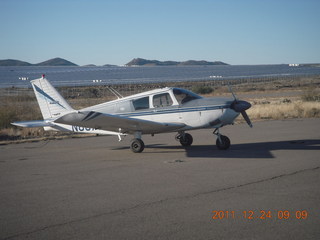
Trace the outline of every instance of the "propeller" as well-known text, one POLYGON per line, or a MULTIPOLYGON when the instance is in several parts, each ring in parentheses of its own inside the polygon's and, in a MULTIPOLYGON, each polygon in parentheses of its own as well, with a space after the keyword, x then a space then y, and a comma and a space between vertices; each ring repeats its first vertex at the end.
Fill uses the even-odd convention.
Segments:
POLYGON ((249 126, 250 127, 252 128, 253 126, 248 115, 247 116, 246 110, 250 108, 251 106, 251 104, 249 102, 241 100, 238 100, 232 90, 230 85, 228 85, 230 91, 234 98, 234 99, 233 103, 232 103, 230 108, 237 112, 241 113, 241 114, 249 126))

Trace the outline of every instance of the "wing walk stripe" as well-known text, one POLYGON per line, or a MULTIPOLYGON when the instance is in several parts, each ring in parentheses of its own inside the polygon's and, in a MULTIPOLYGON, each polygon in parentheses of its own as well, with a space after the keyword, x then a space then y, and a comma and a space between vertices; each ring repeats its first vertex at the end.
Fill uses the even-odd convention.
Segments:
POLYGON ((92 111, 81 121, 86 121, 91 120, 97 117, 103 113, 100 113, 92 111))
POLYGON ((92 111, 90 112, 89 112, 83 120, 84 121, 88 119, 89 117, 90 119, 90 115, 91 116, 96 112, 92 111))

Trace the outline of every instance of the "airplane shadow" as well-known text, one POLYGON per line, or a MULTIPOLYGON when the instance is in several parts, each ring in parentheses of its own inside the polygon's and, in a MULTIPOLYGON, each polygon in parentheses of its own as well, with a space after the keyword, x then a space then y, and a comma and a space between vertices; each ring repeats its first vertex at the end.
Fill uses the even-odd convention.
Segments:
MULTIPOLYGON (((195 145, 188 147, 183 148, 182 146, 171 146, 159 144, 160 145, 148 145, 145 147, 152 151, 152 149, 161 149, 165 152, 169 149, 168 153, 174 150, 180 151, 184 149, 186 153, 186 156, 191 158, 195 157, 206 158, 275 158, 271 151, 282 150, 320 150, 320 140, 308 139, 302 140, 291 140, 271 142, 248 143, 242 144, 234 144, 227 150, 218 150, 215 145, 195 145)), ((156 152, 159 153, 159 151, 156 152)))

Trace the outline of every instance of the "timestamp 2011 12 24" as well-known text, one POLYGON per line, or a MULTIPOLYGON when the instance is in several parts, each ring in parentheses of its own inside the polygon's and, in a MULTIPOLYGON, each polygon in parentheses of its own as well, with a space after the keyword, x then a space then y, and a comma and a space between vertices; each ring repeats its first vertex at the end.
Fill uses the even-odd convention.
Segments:
POLYGON ((248 219, 250 220, 255 219, 259 219, 263 220, 270 219, 274 218, 282 220, 295 219, 304 220, 308 218, 309 214, 307 210, 245 210, 241 211, 229 210, 213 210, 212 213, 211 217, 213 220, 232 219, 248 219))

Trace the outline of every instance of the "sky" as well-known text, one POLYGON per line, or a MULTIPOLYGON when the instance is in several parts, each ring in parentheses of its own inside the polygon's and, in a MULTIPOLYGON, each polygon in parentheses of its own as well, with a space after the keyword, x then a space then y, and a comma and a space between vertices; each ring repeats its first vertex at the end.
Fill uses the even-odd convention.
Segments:
POLYGON ((164 0, 158 1, 144 0, 5 0, 0 0, 0 59, 16 59, 33 63, 38 63, 58 56, 80 65, 93 64, 99 65, 110 64, 123 65, 137 57, 153 60, 173 60, 177 61, 194 60, 221 61, 235 65, 245 65, 293 63, 320 63, 320 0, 201 0, 164 0))

